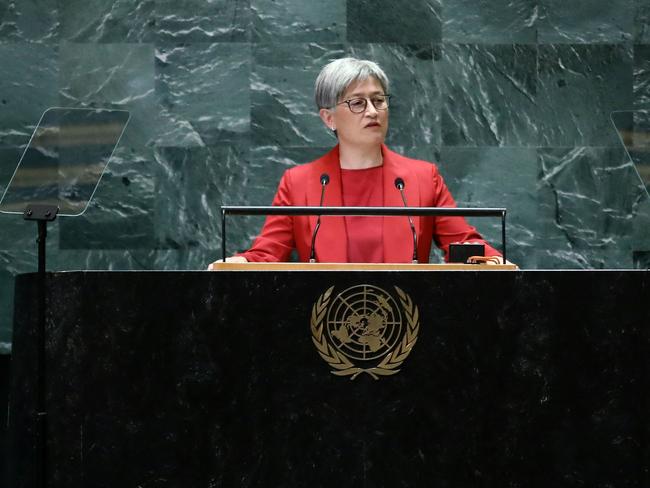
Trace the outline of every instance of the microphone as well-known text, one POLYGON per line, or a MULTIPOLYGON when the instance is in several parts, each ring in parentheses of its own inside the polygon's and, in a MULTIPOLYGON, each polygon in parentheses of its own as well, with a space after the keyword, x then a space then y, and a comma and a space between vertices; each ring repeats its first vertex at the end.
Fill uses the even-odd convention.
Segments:
MULTIPOLYGON (((312 236, 309 262, 312 263, 316 262, 315 255, 315 242, 316 236, 320 227, 321 219, 321 215, 318 215, 317 222, 312 236)), ((320 183, 322 187, 321 193, 320 204, 319 206, 323 207, 324 196, 326 187, 329 183, 330 179, 328 174, 324 173, 320 176, 320 183)))
MULTIPOLYGON (((416 232, 411 216, 407 216, 409 222, 413 237, 413 253, 412 261, 415 265, 418 263, 417 254, 417 236, 416 232)), ((394 182, 396 188, 399 190, 405 207, 408 207, 407 201, 404 192, 404 188, 405 186, 403 178, 397 177, 394 182)))

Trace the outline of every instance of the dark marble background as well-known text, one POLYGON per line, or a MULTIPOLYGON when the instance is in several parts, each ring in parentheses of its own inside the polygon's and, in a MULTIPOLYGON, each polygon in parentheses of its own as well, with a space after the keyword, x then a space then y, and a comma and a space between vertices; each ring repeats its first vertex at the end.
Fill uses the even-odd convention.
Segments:
MULTIPOLYGON (((393 83, 389 146, 410 156, 436 161, 460 205, 508 207, 510 258, 525 268, 630 268, 650 265, 650 201, 629 155, 641 167, 650 165, 648 137, 631 137, 626 152, 611 121, 611 112, 650 109, 650 7, 647 0, 337 0, 325 2, 297 0, 114 0, 0 0, 0 192, 4 189, 41 113, 50 106, 111 107, 131 110, 132 120, 88 211, 79 219, 62 218, 49 227, 49 269, 203 269, 218 253, 220 243, 218 208, 220 204, 269 204, 283 169, 319 156, 336 142, 318 120, 311 89, 318 70, 329 60, 347 54, 371 58, 383 65, 393 83)), ((36 268, 35 226, 13 216, 0 215, 0 353, 10 350, 14 276, 36 268)), ((259 218, 232 221, 230 251, 245 248, 260 226, 259 218)), ((490 239, 499 242, 498 222, 474 221, 490 239)), ((647 118, 630 115, 626 129, 649 130, 647 118)))

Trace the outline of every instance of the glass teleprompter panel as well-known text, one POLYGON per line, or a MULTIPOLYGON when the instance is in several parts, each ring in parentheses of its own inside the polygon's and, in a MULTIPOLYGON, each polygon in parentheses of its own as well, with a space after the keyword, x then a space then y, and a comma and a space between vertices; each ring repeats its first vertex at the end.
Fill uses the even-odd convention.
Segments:
POLYGON ((59 206, 59 216, 79 216, 85 211, 131 116, 128 111, 108 109, 64 108, 49 108, 43 114, 0 201, 0 212, 22 214, 28 204, 49 205, 59 206))

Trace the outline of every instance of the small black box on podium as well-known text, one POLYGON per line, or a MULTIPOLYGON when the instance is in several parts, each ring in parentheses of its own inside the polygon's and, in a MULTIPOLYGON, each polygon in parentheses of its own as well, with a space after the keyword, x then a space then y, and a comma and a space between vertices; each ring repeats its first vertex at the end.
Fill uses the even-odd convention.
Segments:
POLYGON ((451 243, 449 250, 449 263, 466 263, 469 258, 473 256, 484 256, 485 252, 485 248, 484 244, 470 243, 451 243))

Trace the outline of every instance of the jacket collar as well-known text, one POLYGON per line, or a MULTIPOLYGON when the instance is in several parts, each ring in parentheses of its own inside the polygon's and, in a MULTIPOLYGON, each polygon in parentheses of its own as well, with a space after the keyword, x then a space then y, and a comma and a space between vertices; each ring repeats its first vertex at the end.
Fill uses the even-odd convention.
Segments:
MULTIPOLYGON (((383 206, 400 207, 404 205, 399 191, 395 186, 395 179, 399 177, 403 179, 405 184, 404 191, 409 206, 421 206, 419 184, 416 176, 405 162, 405 158, 392 151, 382 144, 383 166, 383 206)), ((307 196, 307 206, 319 206, 321 193, 320 176, 325 173, 329 175, 330 181, 325 190, 324 206, 343 206, 339 154, 338 145, 311 165, 312 173, 309 178, 307 196)), ((410 262, 412 254, 412 235, 407 217, 376 217, 379 223, 383 221, 384 261, 389 262, 410 262)), ((347 235, 343 217, 323 217, 316 241, 316 253, 319 261, 325 262, 347 261, 347 235)), ((309 218, 311 232, 316 227, 317 215, 309 218)), ((414 225, 419 236, 420 219, 413 216, 414 225)))

